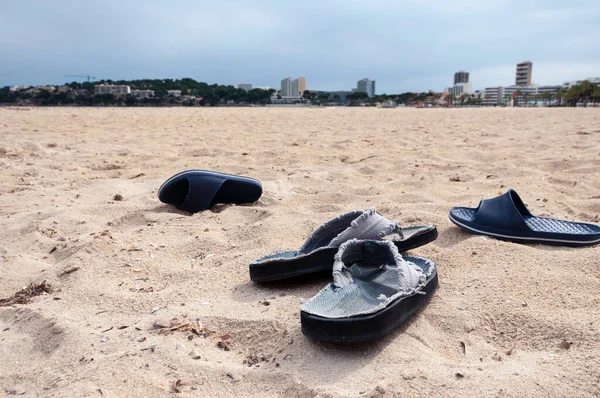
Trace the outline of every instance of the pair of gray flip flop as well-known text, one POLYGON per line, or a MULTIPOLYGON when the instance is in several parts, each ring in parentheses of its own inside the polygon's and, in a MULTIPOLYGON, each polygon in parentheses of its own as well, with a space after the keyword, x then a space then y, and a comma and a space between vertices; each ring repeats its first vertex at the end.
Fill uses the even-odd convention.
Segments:
POLYGON ((341 342, 352 342, 374 339, 390 333, 402 324, 428 300, 437 288, 437 273, 435 264, 429 259, 408 255, 402 252, 429 243, 437 238, 437 231, 434 225, 400 227, 399 222, 389 220, 372 209, 347 213, 327 222, 313 232, 299 250, 281 252, 259 258, 249 265, 251 279, 258 282, 266 282, 326 271, 333 273, 333 281, 301 306, 302 331, 305 335, 318 340, 341 342))

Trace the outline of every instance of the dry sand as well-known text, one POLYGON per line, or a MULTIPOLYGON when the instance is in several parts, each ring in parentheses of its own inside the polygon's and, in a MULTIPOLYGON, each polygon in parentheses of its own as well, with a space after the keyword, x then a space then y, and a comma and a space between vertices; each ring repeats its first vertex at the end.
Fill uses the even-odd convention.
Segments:
POLYGON ((455 396, 598 396, 600 392, 600 248, 571 248, 515 244, 464 233, 449 222, 447 214, 452 205, 474 205, 511 187, 519 192, 534 214, 598 223, 600 211, 600 111, 591 109, 248 109, 113 109, 34 108, 26 110, 0 109, 0 298, 7 298, 30 283, 46 280, 55 292, 35 297, 31 303, 0 307, 0 395, 48 396, 159 397, 170 395, 215 397, 238 396, 455 396), (378 341, 355 345, 322 344, 310 341, 300 332, 299 305, 331 280, 327 275, 296 282, 260 285, 249 282, 248 264, 258 256, 280 249, 296 249, 317 225, 341 213, 371 207, 404 224, 436 223, 440 239, 412 252, 433 259, 439 266, 440 287, 430 303, 402 329, 378 341), (192 216, 157 201, 157 187, 172 174, 192 167, 254 176, 264 183, 264 195, 256 204, 245 206, 222 206, 192 216))

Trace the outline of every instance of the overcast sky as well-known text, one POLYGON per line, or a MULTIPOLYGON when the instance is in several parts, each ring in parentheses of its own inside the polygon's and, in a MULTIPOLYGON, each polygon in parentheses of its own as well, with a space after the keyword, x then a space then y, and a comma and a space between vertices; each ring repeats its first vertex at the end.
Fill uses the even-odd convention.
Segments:
POLYGON ((356 87, 356 80, 366 77, 376 80, 377 93, 396 93, 408 91, 442 90, 451 84, 454 72, 462 69, 468 71, 475 89, 514 83, 515 63, 526 60, 533 61, 533 82, 537 84, 560 84, 565 81, 600 76, 600 0, 572 0, 301 0, 215 0, 211 1, 189 0, 165 1, 141 0, 0 0, 0 86, 16 84, 58 84, 75 79, 63 76, 86 74, 102 79, 173 78, 189 77, 210 83, 231 84, 247 82, 260 86, 278 86, 283 77, 306 76, 308 89, 339 90, 356 87))

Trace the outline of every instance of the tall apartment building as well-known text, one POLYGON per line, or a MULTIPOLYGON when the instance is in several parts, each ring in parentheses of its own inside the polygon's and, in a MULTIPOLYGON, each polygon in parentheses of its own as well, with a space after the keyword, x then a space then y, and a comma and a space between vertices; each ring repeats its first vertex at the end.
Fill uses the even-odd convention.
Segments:
POLYGON ((101 84, 94 86, 94 94, 110 94, 119 95, 130 94, 131 92, 130 86, 126 85, 109 85, 101 84))
POLYGON ((516 72, 515 85, 518 86, 530 86, 532 79, 532 62, 526 61, 521 63, 517 64, 516 68, 516 72))
POLYGON ((237 86, 238 89, 242 89, 246 91, 251 91, 253 89, 253 85, 249 83, 241 83, 237 84, 237 86))
POLYGON ((376 92, 375 84, 375 80, 371 80, 367 78, 366 78, 359 80, 357 83, 357 92, 362 92, 367 93, 367 94, 370 98, 374 96, 376 92))
POLYGON ((292 89, 294 94, 297 93, 298 97, 302 97, 304 93, 305 90, 306 92, 306 80, 304 77, 300 77, 292 81, 292 89))
POLYGON ((459 83, 468 83, 469 81, 469 72, 461 71, 459 71, 454 74, 454 85, 456 85, 459 83))
POLYGON ((306 90, 306 80, 303 76, 293 80, 289 77, 281 80, 281 94, 280 94, 282 98, 301 98, 306 90))
POLYGON ((280 93, 281 97, 290 97, 292 92, 292 81, 291 77, 290 77, 283 79, 281 82, 281 91, 280 93))

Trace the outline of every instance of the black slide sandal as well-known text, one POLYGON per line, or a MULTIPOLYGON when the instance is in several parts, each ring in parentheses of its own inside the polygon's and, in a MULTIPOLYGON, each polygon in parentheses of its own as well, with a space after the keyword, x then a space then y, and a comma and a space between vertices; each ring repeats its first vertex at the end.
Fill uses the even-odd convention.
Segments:
POLYGON ((227 174, 204 170, 187 170, 173 176, 163 183, 159 189, 158 196, 161 202, 174 205, 179 208, 193 213, 209 209, 216 203, 232 203, 237 204, 252 203, 258 200, 262 194, 262 185, 258 180, 248 177, 227 174))

